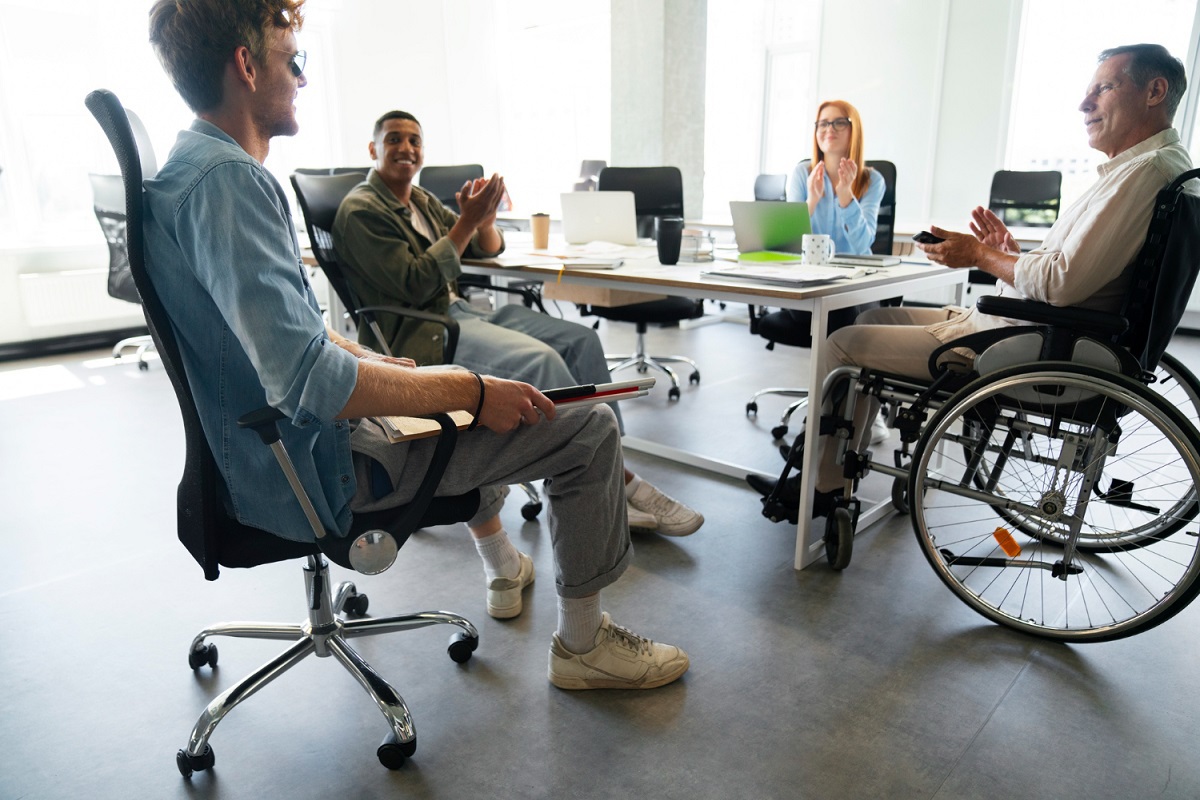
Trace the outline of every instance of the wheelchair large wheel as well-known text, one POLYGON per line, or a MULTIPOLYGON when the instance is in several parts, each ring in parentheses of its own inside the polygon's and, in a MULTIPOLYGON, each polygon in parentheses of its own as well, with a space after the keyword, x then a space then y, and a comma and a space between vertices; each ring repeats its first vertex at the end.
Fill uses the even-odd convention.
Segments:
POLYGON ((1200 542, 1196 525, 1179 516, 1195 508, 1178 502, 1200 483, 1200 436, 1181 412, 1139 382, 1089 367, 1057 363, 1041 365, 1037 371, 1016 367, 985 376, 961 390, 938 411, 923 432, 913 456, 909 493, 914 530, 925 555, 942 581, 971 608, 994 622, 1031 634, 1061 641, 1102 641, 1122 638, 1162 623, 1183 609, 1200 591, 1200 542), (1108 481, 1113 485, 1098 494, 1094 485, 1108 481), (1004 526, 1004 518, 1020 520, 1021 526, 1004 526))
MULTIPOLYGON (((1079 549, 1106 552, 1116 549, 1132 549, 1170 535, 1196 518, 1199 509, 1197 486, 1189 485, 1174 494, 1167 505, 1156 504, 1159 513, 1144 515, 1140 522, 1131 514, 1120 537, 1113 532, 1094 538, 1089 531, 1083 531, 1074 545, 1079 549)), ((1196 428, 1200 424, 1200 382, 1183 364, 1168 354, 1164 354, 1157 369, 1151 388, 1196 428)), ((1052 544, 1066 542, 1068 524, 1063 520, 1048 519, 1042 515, 1026 515, 1017 510, 996 507, 995 511, 1009 527, 1052 544)), ((1117 469, 1095 481, 1092 494, 1102 502, 1118 505, 1133 501, 1135 483, 1128 483, 1130 469, 1117 469)), ((995 468, 996 450, 987 448, 990 452, 982 453, 973 479, 977 489, 986 490, 991 470, 995 468)), ((963 446, 964 458, 971 458, 971 442, 977 441, 985 425, 981 420, 968 417, 963 420, 964 441, 963 446)), ((1030 433, 1019 431, 1015 435, 1021 440, 1010 443, 1030 451, 1030 433)))

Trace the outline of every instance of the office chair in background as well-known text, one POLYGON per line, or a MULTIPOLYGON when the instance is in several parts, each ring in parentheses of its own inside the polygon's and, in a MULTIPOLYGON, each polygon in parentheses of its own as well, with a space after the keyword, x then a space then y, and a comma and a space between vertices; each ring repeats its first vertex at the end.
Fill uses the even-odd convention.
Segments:
MULTIPOLYGON (((1056 220, 1060 209, 1062 176, 1060 171, 1017 171, 1001 170, 994 173, 989 193, 988 208, 996 214, 1006 226, 1035 227, 1050 227, 1056 220)), ((996 278, 981 270, 972 268, 968 273, 968 293, 974 285, 995 286, 996 278)))
POLYGON ((608 166, 605 160, 582 160, 581 165, 579 179, 573 184, 573 191, 596 191, 598 184, 598 179, 599 173, 608 166))
MULTIPOLYGON (((811 316, 809 312, 784 309, 758 314, 755 308, 751 306, 750 331, 767 340, 767 349, 773 350, 776 343, 812 349, 811 316)), ((867 167, 878 170, 885 182, 885 190, 877 217, 877 230, 871 249, 874 254, 892 254, 894 242, 896 167, 891 161, 873 160, 865 162, 867 167)), ((795 387, 769 387, 757 391, 747 403, 745 409, 747 415, 757 415, 759 397, 772 394, 800 398, 788 406, 781 417, 779 424, 770 430, 775 439, 782 439, 787 433, 792 415, 806 404, 809 390, 795 387)), ((859 314, 877 304, 872 303, 830 311, 828 318, 828 333, 854 323, 859 314)), ((901 298, 894 298, 884 303, 898 305, 901 298)))
MULTIPOLYGON (((371 575, 389 567, 397 549, 417 527, 466 521, 478 510, 478 490, 457 497, 432 497, 453 449, 456 430, 448 416, 441 416, 442 431, 431 466, 411 504, 375 514, 356 514, 348 537, 331 536, 314 521, 315 542, 292 541, 243 524, 228 516, 219 489, 222 479, 202 428, 170 320, 148 276, 144 258, 142 170, 138 146, 124 110, 114 93, 98 89, 87 96, 86 105, 103 129, 116 153, 124 180, 128 257, 150 330, 180 406, 186 442, 185 468, 177 492, 177 533, 210 581, 218 579, 220 567, 246 567, 304 557, 306 619, 301 623, 226 623, 207 627, 193 639, 187 658, 191 669, 217 665, 217 647, 204 641, 216 635, 293 641, 282 653, 220 694, 202 711, 185 748, 178 751, 175 764, 185 778, 214 766, 214 756, 208 740, 226 713, 309 655, 334 656, 372 698, 388 722, 389 734, 376 751, 381 764, 395 770, 416 750, 413 720, 401 696, 347 643, 346 639, 446 623, 461 629, 450 639, 449 656, 459 664, 468 660, 478 644, 478 631, 466 618, 447 612, 423 612, 410 615, 368 619, 344 619, 341 613, 365 614, 368 600, 348 581, 331 590, 328 560, 371 575)), ((237 425, 254 429, 274 454, 311 521, 317 518, 279 439, 277 423, 284 415, 269 407, 245 415, 237 425)), ((319 732, 319 720, 313 717, 309 732, 319 732)))
MULTIPOLYGON (((611 368, 612 373, 632 366, 644 374, 650 367, 665 373, 670 380, 669 399, 678 400, 681 396, 677 374, 667 363, 686 363, 693 369, 688 380, 692 385, 700 382, 699 368, 692 359, 681 355, 653 356, 646 353, 645 338, 649 323, 676 324, 683 320, 703 317, 702 301, 672 296, 660 300, 615 307, 581 306, 581 313, 594 315, 609 320, 635 323, 636 329, 635 352, 628 355, 606 354, 606 358, 615 363, 611 368)), ((655 216, 683 216, 683 193, 681 172, 675 167, 606 167, 599 172, 598 191, 630 191, 634 193, 639 238, 653 236, 655 216)))
MULTIPOLYGON (((442 346, 444 364, 453 364, 459 333, 458 321, 449 316, 400 306, 363 306, 346 279, 333 246, 331 231, 338 207, 350 190, 362 180, 356 175, 297 170, 290 179, 300 207, 315 258, 356 327, 367 326, 375 337, 377 350, 387 355, 393 355, 378 323, 377 315, 382 313, 441 324, 444 330, 442 346)), ((543 507, 539 492, 532 483, 521 483, 528 499, 521 509, 522 518, 530 520, 536 519, 543 507)))
POLYGON ((759 174, 755 180, 754 187, 754 201, 786 201, 786 191, 787 175, 781 174, 759 174))

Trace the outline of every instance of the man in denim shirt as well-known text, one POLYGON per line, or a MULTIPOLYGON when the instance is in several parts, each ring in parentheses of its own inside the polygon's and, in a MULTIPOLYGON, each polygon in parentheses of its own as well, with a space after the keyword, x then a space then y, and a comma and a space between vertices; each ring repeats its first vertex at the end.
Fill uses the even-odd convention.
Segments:
POLYGON ((199 118, 180 137, 158 176, 146 182, 146 249, 149 274, 172 321, 206 435, 223 474, 229 509, 240 521, 288 538, 306 538, 308 527, 268 449, 233 423, 240 415, 270 403, 292 419, 280 433, 325 528, 344 536, 354 512, 404 504, 413 497, 432 453, 431 439, 391 445, 372 415, 413 415, 477 407, 480 430, 462 435, 438 491, 453 496, 482 486, 480 512, 468 523, 486 568, 488 613, 510 618, 522 611, 522 590, 533 581, 533 563, 511 545, 497 518, 507 484, 545 477, 559 601, 559 622, 550 650, 549 680, 564 689, 651 688, 674 681, 688 669, 688 656, 679 648, 652 642, 612 623, 600 609, 598 591, 620 577, 632 557, 624 508, 619 435, 611 410, 603 405, 556 414, 554 405, 533 386, 456 369, 416 369, 410 360, 379 357, 326 329, 305 274, 286 196, 263 166, 272 137, 298 133, 293 99, 306 82, 294 34, 302 26, 302 0, 158 0, 150 12, 150 40, 173 83, 199 118))

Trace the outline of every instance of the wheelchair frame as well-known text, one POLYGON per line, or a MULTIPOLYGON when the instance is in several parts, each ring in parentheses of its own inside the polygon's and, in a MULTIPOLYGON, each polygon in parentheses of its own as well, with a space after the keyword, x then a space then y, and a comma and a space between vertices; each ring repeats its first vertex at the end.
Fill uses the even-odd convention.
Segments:
MULTIPOLYGON (((1003 367, 950 390, 955 374, 945 370, 931 386, 906 377, 851 367, 836 368, 826 379, 824 397, 840 382, 854 381, 839 414, 822 416, 822 432, 834 434, 846 486, 826 520, 824 541, 830 565, 840 570, 849 564, 861 503, 854 495, 858 481, 874 470, 893 477, 892 504, 910 517, 923 554, 945 585, 969 607, 992 621, 1030 634, 1062 641, 1103 641, 1122 638, 1159 625, 1186 607, 1200 591, 1200 534, 1195 523, 1200 472, 1200 436, 1193 421, 1200 415, 1200 383, 1178 360, 1165 355, 1153 381, 1183 398, 1169 400, 1125 373, 1086 363, 1047 360, 1003 367), (855 404, 868 394, 889 404, 889 425, 902 433, 894 464, 876 463, 853 449, 855 404)), ((803 442, 793 445, 783 477, 798 460, 803 442)), ((1111 365, 1129 368, 1129 359, 1110 349, 1111 365)), ((1095 340, 1080 338, 1095 361, 1095 340)))

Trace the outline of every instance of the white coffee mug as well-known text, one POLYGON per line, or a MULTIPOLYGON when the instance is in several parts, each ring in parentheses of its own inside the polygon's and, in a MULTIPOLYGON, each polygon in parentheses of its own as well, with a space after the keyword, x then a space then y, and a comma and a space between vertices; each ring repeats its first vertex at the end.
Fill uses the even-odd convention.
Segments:
POLYGON ((835 253, 833 241, 830 236, 821 234, 805 234, 802 240, 802 263, 816 266, 827 265, 835 253))

